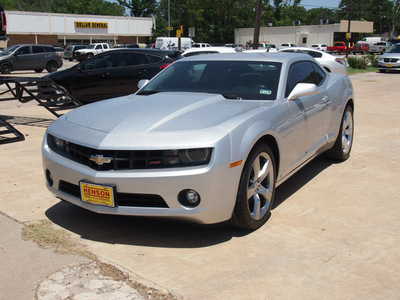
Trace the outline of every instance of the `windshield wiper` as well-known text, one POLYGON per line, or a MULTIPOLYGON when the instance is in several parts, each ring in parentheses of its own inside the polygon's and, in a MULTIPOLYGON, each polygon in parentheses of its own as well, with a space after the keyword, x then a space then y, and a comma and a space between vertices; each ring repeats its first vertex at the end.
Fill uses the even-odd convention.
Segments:
POLYGON ((159 91, 151 90, 147 91, 142 91, 137 94, 138 95, 150 95, 154 94, 159 93, 159 91))

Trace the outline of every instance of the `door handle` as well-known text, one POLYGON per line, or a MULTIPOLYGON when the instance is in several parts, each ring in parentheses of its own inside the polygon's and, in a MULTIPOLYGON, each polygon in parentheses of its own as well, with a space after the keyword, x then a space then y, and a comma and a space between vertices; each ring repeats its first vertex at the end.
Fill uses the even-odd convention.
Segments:
POLYGON ((329 96, 325 96, 322 98, 322 102, 324 103, 328 103, 330 100, 329 96))
POLYGON ((110 72, 107 72, 103 74, 102 77, 110 77, 111 73, 110 75, 110 72))

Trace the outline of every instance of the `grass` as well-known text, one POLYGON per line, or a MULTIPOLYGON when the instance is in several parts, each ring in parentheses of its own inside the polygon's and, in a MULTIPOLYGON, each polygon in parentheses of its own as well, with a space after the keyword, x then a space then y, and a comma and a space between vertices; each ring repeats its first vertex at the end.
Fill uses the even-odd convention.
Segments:
POLYGON ((369 67, 366 69, 356 69, 349 67, 348 69, 348 73, 349 75, 361 73, 373 72, 377 72, 378 70, 378 68, 374 67, 369 67))

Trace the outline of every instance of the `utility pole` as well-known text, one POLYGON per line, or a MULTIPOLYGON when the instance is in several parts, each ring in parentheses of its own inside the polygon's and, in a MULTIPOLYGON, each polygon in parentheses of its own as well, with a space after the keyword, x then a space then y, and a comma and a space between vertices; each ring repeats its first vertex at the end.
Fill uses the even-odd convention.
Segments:
POLYGON ((261 23, 262 5, 262 0, 257 0, 256 14, 255 21, 255 25, 253 41, 253 49, 258 49, 259 41, 260 29, 261 23))
MULTIPOLYGON (((178 20, 179 26, 178 30, 181 30, 181 0, 179 0, 178 5, 178 20)), ((181 37, 182 31, 180 35, 179 33, 178 40, 178 50, 181 50, 182 46, 181 48, 181 37)))
POLYGON ((351 27, 352 9, 352 0, 350 0, 349 9, 349 15, 348 24, 347 37, 346 35, 347 41, 346 56, 346 60, 348 58, 349 54, 350 43, 351 31, 351 27))

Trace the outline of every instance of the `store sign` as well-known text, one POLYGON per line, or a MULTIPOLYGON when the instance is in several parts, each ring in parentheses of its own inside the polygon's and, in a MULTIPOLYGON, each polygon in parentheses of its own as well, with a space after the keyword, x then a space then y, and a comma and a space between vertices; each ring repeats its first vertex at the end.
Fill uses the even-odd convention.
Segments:
POLYGON ((105 29, 103 28, 108 28, 108 23, 106 22, 91 22, 75 21, 74 24, 75 24, 75 28, 100 28, 105 29))

